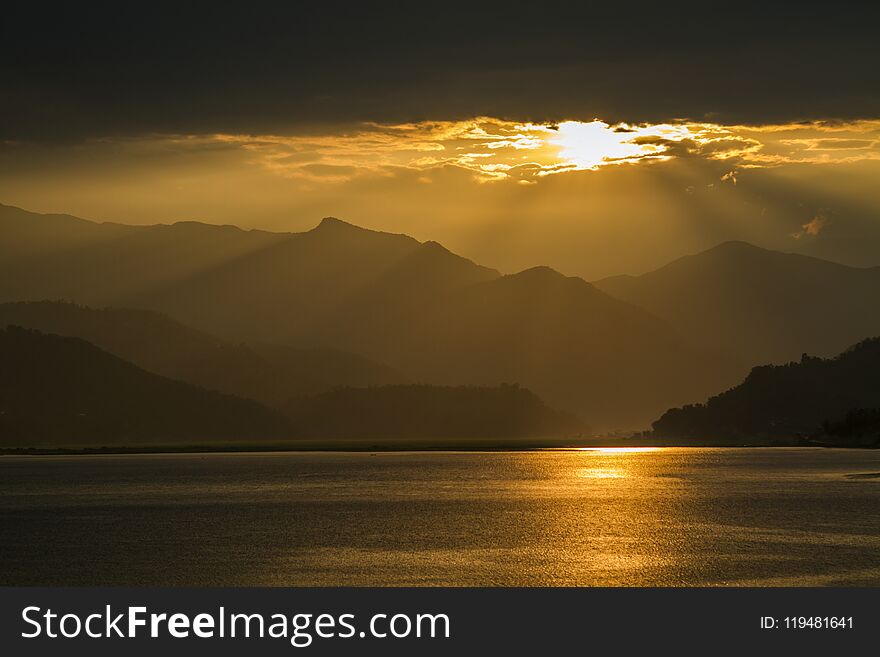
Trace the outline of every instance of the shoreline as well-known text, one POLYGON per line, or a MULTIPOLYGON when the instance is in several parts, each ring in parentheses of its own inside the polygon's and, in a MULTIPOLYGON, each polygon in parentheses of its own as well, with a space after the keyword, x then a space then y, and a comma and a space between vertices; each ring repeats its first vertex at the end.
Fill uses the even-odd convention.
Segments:
POLYGON ((532 441, 517 443, 494 441, 425 441, 424 445, 413 441, 385 441, 377 444, 361 441, 324 441, 306 442, 294 445, 282 443, 248 444, 218 444, 103 446, 0 448, 0 457, 21 456, 54 456, 200 454, 344 452, 358 453, 423 452, 455 451, 460 452, 503 452, 559 450, 682 448, 767 449, 805 448, 824 449, 859 449, 872 450, 877 448, 857 445, 835 445, 811 443, 789 444, 707 442, 701 443, 632 441, 623 439, 588 441, 532 441))

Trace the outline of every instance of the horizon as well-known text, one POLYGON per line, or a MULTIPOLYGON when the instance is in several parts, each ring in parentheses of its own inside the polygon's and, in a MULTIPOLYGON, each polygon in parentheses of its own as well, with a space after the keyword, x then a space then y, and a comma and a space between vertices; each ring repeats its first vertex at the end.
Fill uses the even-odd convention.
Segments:
MULTIPOLYGON (((703 144, 683 126, 670 125, 673 137, 607 132, 633 139, 623 147, 655 149, 651 152, 614 156, 621 145, 589 130, 571 132, 569 148, 551 144, 543 131, 535 139, 526 133, 494 134, 471 123, 452 131, 476 130, 487 134, 448 143, 429 126, 425 137, 401 135, 393 125, 386 136, 370 132, 309 137, 162 136, 86 141, 73 145, 10 141, 0 144, 0 196, 13 205, 38 212, 58 212, 135 225, 190 220, 280 232, 302 232, 319 216, 335 216, 367 228, 435 240, 470 258, 508 271, 543 264, 593 280, 621 271, 646 272, 682 254, 700 251, 725 241, 744 241, 773 250, 801 253, 854 266, 877 265, 875 244, 880 243, 880 198, 873 183, 880 175, 880 120, 854 124, 764 126, 739 136, 723 125, 703 144), (578 148, 591 148, 595 139, 599 155, 578 155, 578 148)), ((596 122, 568 123, 587 129, 596 122)), ((649 125, 628 129, 652 132, 649 125)))
POLYGON ((520 274, 533 269, 548 268, 567 277, 581 278, 589 283, 620 277, 636 277, 654 272, 682 259, 707 253, 729 245, 742 244, 756 249, 790 255, 795 255, 824 261, 832 264, 855 269, 872 269, 880 267, 880 260, 875 264, 854 265, 826 258, 794 251, 787 251, 768 248, 745 240, 732 239, 721 241, 699 250, 682 253, 661 264, 654 268, 642 271, 629 271, 613 273, 591 280, 580 275, 562 271, 549 263, 535 264, 519 270, 504 270, 489 263, 484 263, 451 250, 443 243, 432 238, 418 239, 404 232, 397 232, 364 226, 340 217, 327 215, 323 216, 311 227, 298 231, 268 230, 260 228, 250 228, 233 223, 219 224, 195 218, 140 224, 128 224, 110 219, 102 220, 75 215, 65 211, 37 212, 0 201, 0 208, 7 208, 32 214, 64 216, 95 224, 126 225, 136 227, 171 226, 193 224, 218 228, 233 228, 243 232, 257 232, 281 235, 297 235, 318 230, 324 222, 332 221, 364 231, 414 238, 422 245, 432 243, 470 261, 496 270, 502 275, 506 276, 520 274))

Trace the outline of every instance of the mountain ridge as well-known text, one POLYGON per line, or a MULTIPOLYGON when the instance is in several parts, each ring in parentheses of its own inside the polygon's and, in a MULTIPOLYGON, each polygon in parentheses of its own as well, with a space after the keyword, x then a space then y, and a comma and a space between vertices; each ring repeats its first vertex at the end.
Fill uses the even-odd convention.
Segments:
POLYGON ((866 337, 880 333, 880 307, 871 301, 880 296, 880 267, 854 267, 800 254, 773 251, 742 242, 726 242, 704 251, 679 258, 653 271, 637 276, 617 276, 594 281, 595 285, 613 296, 631 302, 666 320, 691 341, 708 348, 726 348, 747 364, 766 362, 786 362, 806 352, 829 356, 866 337))
MULTIPOLYGON (((789 440, 818 435, 846 417, 854 417, 867 409, 880 409, 880 337, 865 339, 829 360, 803 354, 800 360, 781 365, 763 365, 754 367, 741 383, 710 398, 704 403, 669 409, 653 423, 653 437, 688 439, 700 441, 725 440, 746 441, 789 440)), ((869 447, 872 437, 857 438, 869 447)), ((839 430, 837 441, 843 443, 843 430, 839 430)), ((873 439, 880 446, 880 434, 873 439)))
POLYGON ((43 333, 31 329, 9 326, 0 331, 0 444, 9 447, 145 444, 167 444, 230 440, 243 441, 280 439, 289 435, 290 427, 284 416, 253 401, 211 391, 147 372, 78 338, 43 333))
MULTIPOLYGON (((186 325, 233 342, 339 349, 387 364, 409 381, 448 385, 494 385, 505 382, 522 384, 557 406, 579 414, 598 430, 640 428, 664 409, 695 400, 741 379, 751 364, 789 357, 792 350, 823 353, 813 348, 831 320, 813 321, 811 296, 821 296, 841 326, 830 325, 826 351, 845 339, 848 345, 871 333, 864 305, 874 289, 872 280, 847 296, 826 272, 870 277, 875 274, 806 257, 786 256, 741 242, 729 242, 656 270, 675 274, 665 290, 644 285, 646 275, 618 280, 616 290, 608 280, 589 282, 542 265, 506 275, 451 252, 435 241, 421 242, 407 235, 368 230, 329 216, 305 233, 273 233, 216 229, 207 224, 127 228, 121 236, 112 227, 108 237, 93 223, 82 237, 79 222, 57 229, 73 246, 49 255, 37 248, 28 254, 28 244, 52 239, 57 227, 44 228, 37 214, 32 216, 33 239, 11 235, 9 251, 21 245, 22 259, 0 259, 0 301, 63 298, 88 305, 142 308, 168 314, 186 325)), ((7 234, 4 213, 0 211, 0 238, 7 234)))
POLYGON ((220 392, 257 400, 271 406, 286 404, 294 397, 319 393, 338 385, 402 383, 405 379, 385 366, 362 357, 339 352, 332 353, 306 349, 279 351, 268 345, 233 344, 208 333, 191 328, 168 316, 154 311, 111 307, 98 309, 64 302, 38 301, 0 303, 0 328, 11 325, 82 339, 149 372, 220 392), (326 380, 324 370, 333 371, 334 379, 326 380))

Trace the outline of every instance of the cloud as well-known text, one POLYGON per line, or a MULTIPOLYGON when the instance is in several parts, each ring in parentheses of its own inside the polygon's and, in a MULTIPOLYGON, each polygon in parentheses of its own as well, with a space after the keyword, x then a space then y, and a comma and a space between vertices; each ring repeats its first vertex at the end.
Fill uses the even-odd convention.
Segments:
POLYGON ((224 134, 186 140, 191 149, 194 143, 214 140, 235 146, 250 153, 253 161, 283 176, 294 178, 324 177, 329 182, 371 175, 393 175, 396 170, 414 170, 425 173, 448 166, 468 171, 477 182, 533 181, 553 175, 617 165, 664 161, 676 158, 694 158, 725 163, 727 170, 720 180, 736 185, 740 170, 781 166, 793 163, 829 164, 880 159, 880 150, 872 145, 880 142, 880 121, 824 122, 754 126, 728 126, 710 123, 678 122, 655 124, 610 124, 601 120, 583 121, 568 120, 553 124, 525 123, 488 117, 481 117, 460 121, 431 121, 397 124, 367 123, 303 135, 266 135, 260 136, 224 134), (334 175, 316 174, 317 166, 334 167, 334 175))
POLYGON ((743 184, 742 172, 760 169, 775 169, 790 165, 836 165, 880 160, 880 120, 790 123, 747 126, 683 121, 664 123, 612 123, 600 120, 529 123, 486 117, 463 120, 427 121, 390 124, 371 122, 334 126, 315 126, 296 134, 250 134, 240 133, 150 135, 140 138, 104 138, 63 146, 38 146, 20 141, 0 146, 0 174, 45 168, 47 163, 80 158, 84 162, 106 161, 112 168, 124 160, 147 165, 160 161, 185 164, 189 171, 208 171, 222 159, 240 161, 252 168, 311 186, 333 186, 356 180, 373 181, 390 177, 430 179, 452 169, 478 183, 538 183, 549 178, 613 167, 644 166, 676 160, 696 167, 709 166, 716 182, 743 184))
POLYGON ((869 139, 852 139, 826 138, 824 139, 818 139, 809 145, 809 149, 814 150, 858 150, 871 148, 877 146, 877 142, 869 139))
POLYGON ((823 231, 828 221, 827 217, 822 213, 816 215, 808 222, 801 225, 801 230, 798 231, 792 234, 792 237, 797 240, 815 238, 823 231))
POLYGON ((371 121, 389 124, 441 117, 464 119, 478 114, 541 122, 604 116, 613 124, 624 120, 660 123, 683 117, 729 123, 763 124, 804 118, 880 116, 880 86, 866 83, 875 73, 877 7, 870 4, 834 13, 820 6, 800 6, 795 16, 783 2, 730 10, 671 11, 659 2, 622 12, 614 3, 549 2, 538 10, 534 3, 508 2, 503 11, 490 4, 445 2, 441 11, 427 4, 325 2, 319 3, 276 3, 207 10, 206 3, 178 3, 171 9, 154 2, 146 9, 136 3, 65 3, 47 13, 41 3, 8 3, 3 18, 7 29, 0 40, 0 76, 4 80, 0 117, 0 139, 77 140, 115 135, 244 133, 249 134, 289 134, 320 123, 336 126, 371 121))

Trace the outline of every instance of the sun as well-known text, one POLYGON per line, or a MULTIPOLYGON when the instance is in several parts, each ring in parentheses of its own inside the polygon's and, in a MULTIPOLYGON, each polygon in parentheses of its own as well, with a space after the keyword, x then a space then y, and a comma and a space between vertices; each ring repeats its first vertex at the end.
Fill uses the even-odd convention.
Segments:
POLYGON ((602 165, 617 161, 641 157, 650 152, 650 148, 635 142, 636 133, 613 126, 599 120, 589 122, 567 121, 559 124, 555 135, 547 141, 552 144, 560 147, 559 156, 579 169, 595 169, 602 165))

